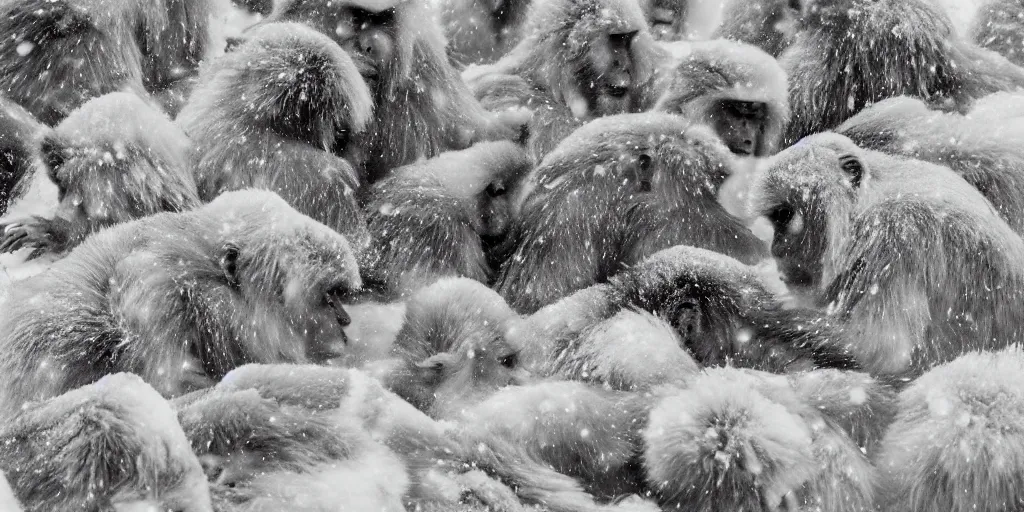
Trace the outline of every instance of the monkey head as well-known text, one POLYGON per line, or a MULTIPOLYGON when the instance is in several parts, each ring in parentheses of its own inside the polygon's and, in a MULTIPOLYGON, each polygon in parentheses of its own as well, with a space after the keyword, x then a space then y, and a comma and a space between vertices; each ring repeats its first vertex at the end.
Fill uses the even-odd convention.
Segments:
POLYGON ((6 3, 0 10, 0 33, 10 35, 0 40, 0 86, 7 97, 23 106, 45 125, 55 125, 90 98, 128 88, 144 94, 142 83, 142 57, 129 22, 129 13, 119 7, 91 2, 36 0, 20 0, 6 3))
POLYGON ((41 140, 41 155, 51 180, 57 185, 60 203, 57 215, 74 224, 88 227, 88 231, 166 211, 185 211, 198 206, 200 202, 187 160, 191 144, 186 135, 163 113, 133 93, 117 92, 89 100, 41 140))
POLYGON ((518 348, 511 345, 504 337, 505 322, 517 317, 501 297, 482 283, 466 278, 452 278, 438 281, 414 294, 408 302, 405 322, 394 343, 393 355, 400 359, 402 367, 388 385, 396 393, 433 417, 444 417, 464 406, 469 405, 503 387, 521 382, 527 377, 519 367, 518 348))
POLYGON ((757 174, 751 191, 753 211, 769 220, 774 230, 771 253, 777 260, 782 277, 791 290, 812 294, 821 287, 826 277, 826 266, 832 257, 828 252, 849 235, 851 216, 863 181, 869 179, 868 170, 863 157, 864 151, 846 137, 831 132, 808 137, 772 158, 766 167, 757 174))
POLYGON ((791 371, 817 367, 854 368, 854 359, 844 351, 838 329, 831 328, 824 318, 809 312, 785 309, 752 268, 721 254, 686 246, 677 246, 656 253, 640 264, 611 278, 612 300, 619 308, 631 308, 651 312, 673 325, 680 336, 682 343, 703 366, 720 366, 728 364, 771 371, 791 371))
POLYGON ((608 115, 640 111, 640 94, 654 72, 657 51, 642 11, 635 2, 619 0, 558 0, 547 2, 534 2, 524 27, 525 38, 508 57, 521 70, 532 76, 532 80, 552 92, 556 99, 569 107, 578 119, 587 119, 608 115))
POLYGON ((710 39, 726 39, 751 44, 765 51, 773 57, 777 56, 794 42, 798 23, 806 0, 726 0, 720 11, 721 24, 710 39))
POLYGON ((425 18, 431 16, 423 0, 286 0, 277 3, 270 19, 294 21, 305 23, 331 37, 355 58, 366 81, 376 90, 381 86, 390 88, 410 80, 417 43, 426 42, 428 47, 443 52, 444 40, 439 27, 425 18))
POLYGON ((138 377, 130 374, 115 374, 41 403, 30 403, 0 431, 0 465, 20 500, 30 510, 137 510, 133 508, 202 512, 212 512, 206 478, 169 404, 152 388, 138 377))
POLYGON ((205 69, 189 103, 178 117, 181 126, 198 127, 189 131, 203 131, 201 127, 222 118, 230 119, 232 130, 269 129, 286 139, 296 139, 323 150, 343 154, 352 137, 364 131, 371 119, 373 103, 369 88, 361 78, 352 59, 330 38, 300 23, 265 23, 249 29, 238 46, 217 60, 217 65, 205 69))
POLYGON ((685 36, 687 16, 690 9, 691 0, 646 0, 642 5, 653 37, 658 40, 677 40, 685 36))
POLYGON ((769 156, 777 151, 789 119, 789 101, 786 75, 775 59, 754 46, 722 39, 709 41, 673 43, 673 64, 667 86, 655 106, 655 110, 678 114, 710 125, 733 153, 739 155, 769 156))

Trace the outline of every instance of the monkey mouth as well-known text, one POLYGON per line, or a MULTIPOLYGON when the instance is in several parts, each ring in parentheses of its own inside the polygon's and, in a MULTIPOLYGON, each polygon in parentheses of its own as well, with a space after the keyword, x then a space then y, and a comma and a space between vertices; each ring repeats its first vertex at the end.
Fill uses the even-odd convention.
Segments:
POLYGON ((731 147, 730 149, 733 154, 739 156, 749 156, 753 155, 753 149, 745 147, 731 147))

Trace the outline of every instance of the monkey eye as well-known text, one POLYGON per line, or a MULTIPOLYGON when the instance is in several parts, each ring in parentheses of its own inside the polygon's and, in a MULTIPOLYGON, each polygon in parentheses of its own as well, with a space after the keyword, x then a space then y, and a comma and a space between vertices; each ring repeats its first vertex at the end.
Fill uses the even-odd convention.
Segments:
POLYGON ((504 195, 506 191, 505 186, 501 183, 493 183, 486 188, 485 193, 490 197, 496 197, 504 195))
POLYGON ((791 222, 795 215, 795 211, 790 205, 779 205, 770 211, 766 216, 778 232, 784 228, 791 222))
POLYGON ((499 363, 504 367, 510 369, 514 369, 518 364, 518 353, 511 353, 499 359, 499 363))

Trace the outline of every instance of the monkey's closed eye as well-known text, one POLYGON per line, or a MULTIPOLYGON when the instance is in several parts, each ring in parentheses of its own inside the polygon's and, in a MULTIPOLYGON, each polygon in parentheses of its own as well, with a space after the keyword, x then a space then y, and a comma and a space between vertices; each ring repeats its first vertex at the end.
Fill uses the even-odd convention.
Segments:
POLYGON ((498 197, 504 195, 506 191, 505 186, 501 183, 493 183, 485 189, 485 193, 490 197, 498 197))

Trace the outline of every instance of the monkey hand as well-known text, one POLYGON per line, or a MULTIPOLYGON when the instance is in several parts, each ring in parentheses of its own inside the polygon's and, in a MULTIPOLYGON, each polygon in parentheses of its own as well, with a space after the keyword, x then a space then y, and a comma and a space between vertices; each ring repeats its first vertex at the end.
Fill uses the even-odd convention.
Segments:
POLYGON ((49 219, 37 216, 33 216, 18 220, 13 220, 6 224, 0 225, 0 253, 12 253, 24 248, 34 248, 27 259, 32 259, 56 247, 60 243, 51 227, 55 224, 49 219))

